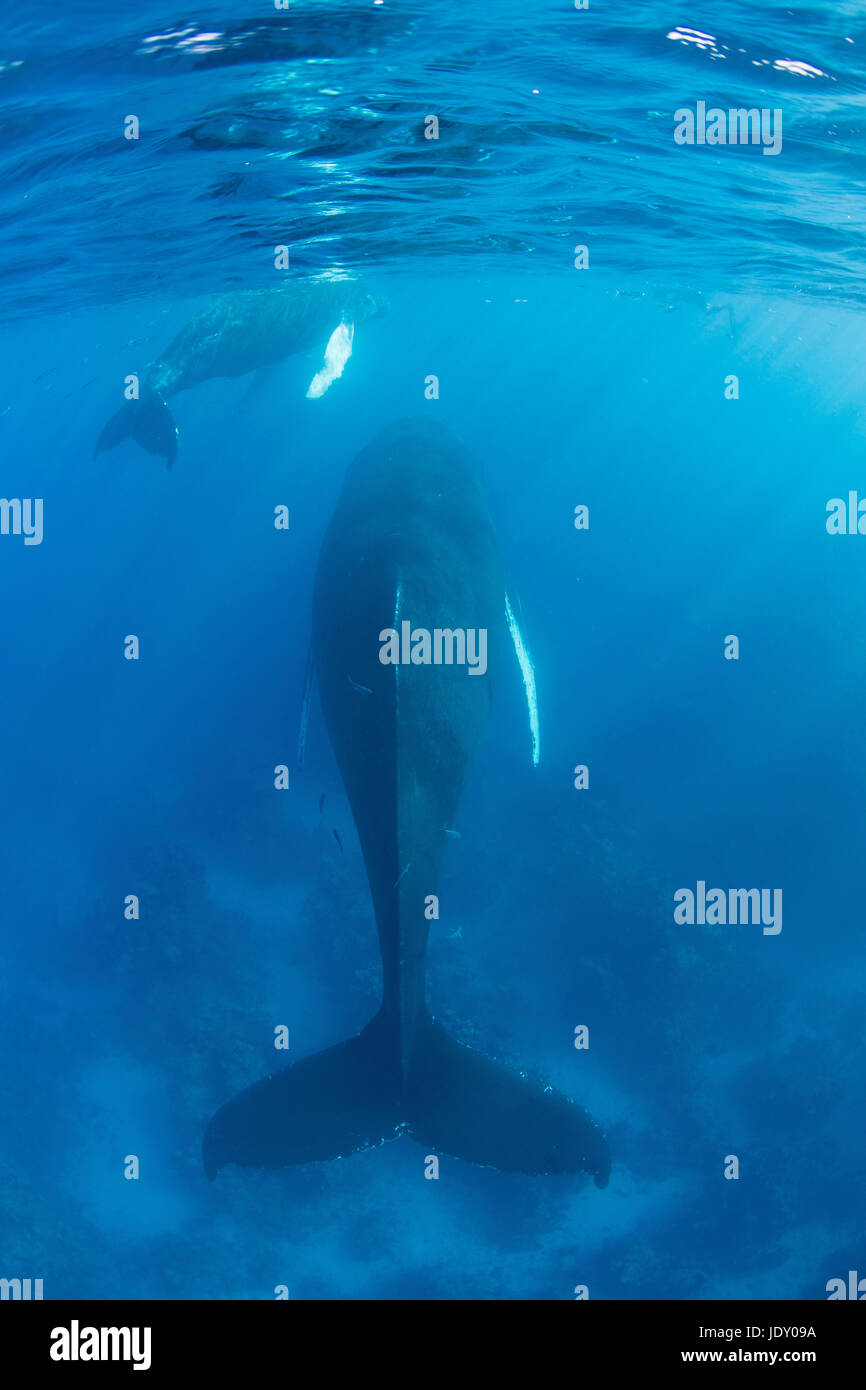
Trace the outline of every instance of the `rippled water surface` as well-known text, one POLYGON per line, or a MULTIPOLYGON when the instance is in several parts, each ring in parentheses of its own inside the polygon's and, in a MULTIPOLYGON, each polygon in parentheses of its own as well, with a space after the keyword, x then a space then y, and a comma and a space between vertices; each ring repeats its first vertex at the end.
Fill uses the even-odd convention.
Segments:
POLYGON ((565 0, 499 0, 495 3, 298 2, 283 14, 264 4, 117 6, 79 0, 74 5, 8 7, 0 43, 0 213, 4 224, 3 301, 7 315, 47 302, 93 303, 181 285, 189 289, 264 281, 269 246, 290 242, 299 267, 314 273, 340 266, 445 269, 474 274, 497 267, 553 272, 569 263, 574 243, 591 244, 597 268, 625 285, 671 279, 709 291, 747 288, 860 301, 864 283, 864 16, 859 4, 705 3, 696 11, 653 2, 576 10, 565 0), (700 100, 726 107, 780 108, 784 114, 784 158, 763 158, 760 149, 679 148, 673 143, 673 112, 700 100), (121 138, 126 115, 141 119, 138 142, 121 138), (433 113, 441 122, 438 141, 424 139, 424 118, 433 113))

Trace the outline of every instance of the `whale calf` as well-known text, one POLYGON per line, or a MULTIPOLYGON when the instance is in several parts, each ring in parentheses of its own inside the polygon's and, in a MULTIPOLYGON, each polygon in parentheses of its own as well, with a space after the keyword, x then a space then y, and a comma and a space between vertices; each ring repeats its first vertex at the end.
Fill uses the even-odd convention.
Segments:
POLYGON ((320 346, 325 360, 310 385, 307 396, 320 396, 341 373, 351 351, 355 326, 386 312, 388 301, 352 281, 316 280, 293 280, 278 288, 220 294, 185 326, 143 376, 139 399, 126 401, 107 423, 97 442, 93 457, 132 436, 148 453, 163 457, 170 469, 177 453, 177 429, 166 403, 167 398, 212 378, 233 377, 274 366, 291 355, 320 346))
MULTIPOLYGON (((429 896, 434 893, 469 764, 486 730, 494 686, 511 633, 522 669, 530 661, 506 595, 502 562, 473 461, 441 426, 410 419, 389 428, 352 462, 318 560, 313 603, 313 656, 324 715, 357 827, 375 911, 383 969, 382 1007, 358 1036, 303 1060, 252 1086, 217 1110, 205 1132, 202 1157, 210 1179, 226 1164, 272 1168, 340 1157, 406 1133, 431 1150, 500 1169, 533 1173, 591 1173, 598 1187, 607 1185, 610 1163, 605 1137, 586 1112, 569 1098, 454 1040, 429 1012, 424 988, 429 896), (400 630, 406 621, 416 632, 484 630, 488 636, 486 670, 472 674, 460 661, 382 660, 384 634, 400 630)), ((527 693, 535 686, 524 671, 527 693)))

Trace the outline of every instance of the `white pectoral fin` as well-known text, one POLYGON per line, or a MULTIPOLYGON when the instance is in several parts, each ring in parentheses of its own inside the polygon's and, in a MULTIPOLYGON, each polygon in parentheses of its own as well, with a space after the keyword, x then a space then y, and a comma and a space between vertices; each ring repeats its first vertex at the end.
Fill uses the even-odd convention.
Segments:
POLYGON ((346 324, 341 322, 331 335, 326 346, 323 366, 315 375, 306 393, 306 397, 312 399, 320 398, 332 383, 341 376, 345 365, 351 355, 354 332, 354 323, 346 324))
POLYGON ((299 725, 296 765, 299 768, 303 766, 306 750, 306 746, 312 700, 315 675, 312 641, 311 641, 307 657, 304 687, 299 725))
POLYGON ((532 744, 532 761, 535 766, 539 765, 540 751, 539 718, 534 667, 527 647, 524 641, 510 601, 506 593, 505 598, 505 617, 518 661, 523 681, 527 703, 532 744))

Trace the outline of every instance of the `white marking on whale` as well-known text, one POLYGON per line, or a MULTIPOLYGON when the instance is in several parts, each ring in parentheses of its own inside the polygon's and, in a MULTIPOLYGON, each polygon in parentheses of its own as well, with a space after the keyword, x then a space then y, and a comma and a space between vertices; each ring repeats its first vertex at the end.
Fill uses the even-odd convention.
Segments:
POLYGON ((307 399, 317 399, 324 395, 331 384, 341 376, 345 365, 351 355, 354 333, 354 324, 340 323, 329 339, 325 350, 323 367, 316 373, 306 393, 307 399))
POLYGON ((532 757, 533 765, 538 766, 540 757, 540 739, 538 706, 534 667, 527 647, 522 635, 507 594, 505 594, 505 612, 506 620, 522 675, 528 708, 532 746, 532 757))

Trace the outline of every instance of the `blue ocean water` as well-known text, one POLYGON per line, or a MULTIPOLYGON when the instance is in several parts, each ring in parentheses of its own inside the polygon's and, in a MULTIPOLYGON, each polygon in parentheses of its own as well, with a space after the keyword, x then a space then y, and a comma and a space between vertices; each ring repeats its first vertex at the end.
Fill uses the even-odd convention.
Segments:
POLYGON ((81 0, 69 6, 20 5, 0 29, 0 494, 44 501, 42 544, 0 534, 2 692, 0 1277, 43 1278, 45 1297, 270 1299, 281 1285, 296 1299, 571 1299, 582 1285, 593 1299, 825 1298, 827 1281, 865 1267, 862 900, 866 539, 828 533, 828 502, 865 491, 863 10, 858 4, 571 5, 562 0, 445 3, 139 4, 81 0), (341 1160, 274 1172, 228 1168, 210 1185, 200 1163, 203 1127, 222 1101, 275 1068, 274 1027, 289 1028, 292 1060, 356 1034, 378 1007, 381 969, 364 863, 321 713, 314 704, 303 767, 294 769, 316 557, 349 461, 391 421, 428 411, 475 453, 537 674, 542 760, 534 769, 518 667, 502 681, 450 844, 428 956, 430 1006, 458 1038, 550 1081, 586 1106, 609 1136, 611 1182, 505 1173, 441 1156, 439 1180, 425 1179, 426 1149, 407 1138, 341 1160), (288 357, 268 382, 215 378, 171 399, 180 448, 172 470, 128 441, 93 458, 95 442, 123 389, 217 293, 273 287, 288 277, 357 277, 391 300, 387 315, 358 327, 346 371, 319 401, 304 397, 326 345, 288 357), (698 104, 783 112, 783 148, 677 145, 674 112, 698 104), (698 887, 782 889, 782 929, 675 921, 675 893, 698 887), (289 791, 274 791, 277 764, 293 765, 289 791), (123 659, 127 634, 140 637, 140 660, 123 659))

